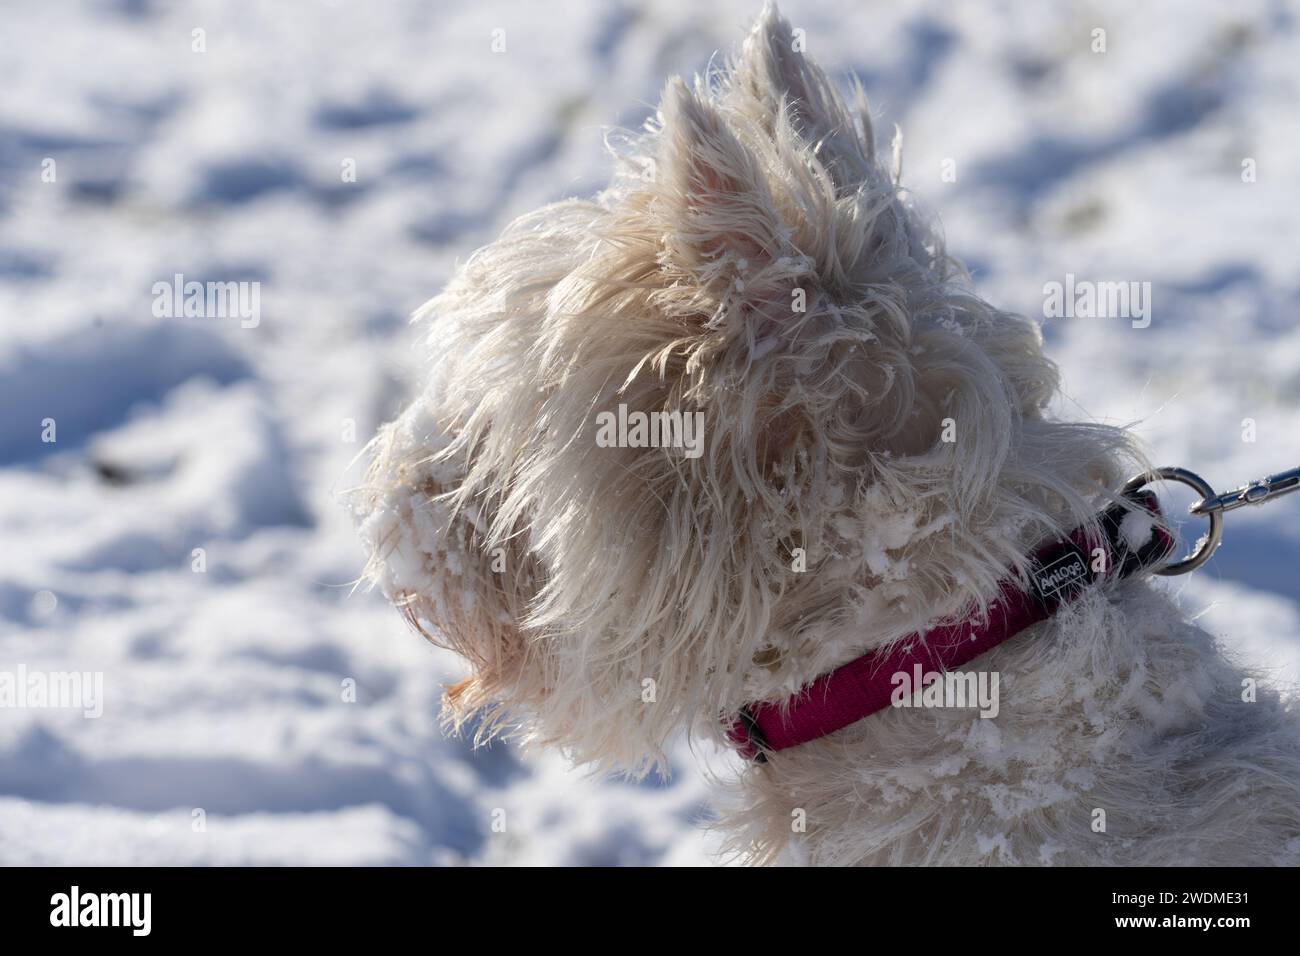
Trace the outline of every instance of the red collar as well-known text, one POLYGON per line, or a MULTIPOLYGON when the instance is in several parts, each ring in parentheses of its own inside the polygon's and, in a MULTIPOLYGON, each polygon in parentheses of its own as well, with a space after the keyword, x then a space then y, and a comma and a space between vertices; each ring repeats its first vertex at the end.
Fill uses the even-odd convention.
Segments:
POLYGON ((1015 574, 1004 579, 985 619, 977 623, 946 624, 916 634, 866 654, 818 678, 786 701, 754 703, 744 708, 727 733, 744 758, 766 760, 766 754, 823 737, 889 706, 896 684, 894 674, 912 674, 915 667, 943 671, 957 668, 1035 623, 1050 617, 1062 604, 1072 601, 1097 581, 1124 577, 1162 560, 1173 550, 1174 538, 1161 522, 1156 522, 1150 541, 1134 552, 1119 527, 1124 516, 1140 508, 1159 518, 1161 513, 1155 493, 1139 490, 1125 496, 1131 504, 1114 504, 1099 515, 1100 540, 1080 528, 1064 540, 1043 548, 1034 556, 1029 575, 1031 586, 1028 590, 1015 574), (1105 562, 1096 562, 1098 547, 1105 552, 1105 562))

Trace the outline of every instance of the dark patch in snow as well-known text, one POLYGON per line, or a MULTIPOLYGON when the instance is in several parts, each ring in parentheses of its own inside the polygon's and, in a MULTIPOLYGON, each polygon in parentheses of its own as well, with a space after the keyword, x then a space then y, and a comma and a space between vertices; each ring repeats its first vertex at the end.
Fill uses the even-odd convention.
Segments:
POLYGON ((369 90, 362 98, 352 102, 333 102, 322 104, 315 112, 314 121, 317 126, 329 130, 355 131, 374 127, 407 122, 419 115, 419 111, 389 91, 381 89, 369 90))
POLYGON ((185 320, 168 320, 153 324, 117 324, 55 336, 36 345, 12 345, 0 355, 0 406, 6 413, 0 420, 0 464, 32 460, 77 447, 94 433, 122 422, 134 405, 156 401, 180 383, 201 375, 225 385, 251 374, 246 361, 218 335, 185 320), (41 441, 43 419, 55 419, 57 443, 41 441))

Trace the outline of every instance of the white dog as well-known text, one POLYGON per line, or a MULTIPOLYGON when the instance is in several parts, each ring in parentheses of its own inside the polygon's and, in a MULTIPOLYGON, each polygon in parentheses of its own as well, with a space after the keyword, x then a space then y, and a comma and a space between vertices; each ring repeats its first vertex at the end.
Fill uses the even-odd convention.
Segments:
MULTIPOLYGON (((1033 552, 1079 526, 1086 544, 1104 533, 1095 516, 1137 464, 1124 431, 1047 417, 1058 379, 1034 324, 980 300, 877 153, 864 95, 856 89, 852 108, 794 45, 789 26, 769 6, 733 63, 694 84, 670 80, 655 121, 621 146, 615 183, 593 201, 564 201, 523 217, 473 256, 416 318, 426 323, 432 372, 421 394, 375 440, 369 478, 354 498, 374 580, 422 634, 465 655, 475 675, 446 696, 453 724, 479 714, 482 734, 506 728, 584 760, 643 773, 682 727, 724 741, 738 713, 750 715, 739 741, 749 757, 725 823, 745 858, 833 864, 1252 864, 1300 861, 1300 725, 1275 693, 1236 666, 1145 577, 1110 574, 964 666, 997 692, 988 707, 898 706, 843 719, 781 747, 771 735, 800 706, 817 722, 857 705, 817 680, 857 660, 860 673, 932 643, 936 624, 987 636, 1008 602, 1035 586, 1033 552)), ((1152 521, 1138 508, 1116 547, 1154 542, 1152 521)), ((1070 558, 1043 579, 1082 572, 1070 558)), ((924 703, 917 687, 893 703, 924 703)))

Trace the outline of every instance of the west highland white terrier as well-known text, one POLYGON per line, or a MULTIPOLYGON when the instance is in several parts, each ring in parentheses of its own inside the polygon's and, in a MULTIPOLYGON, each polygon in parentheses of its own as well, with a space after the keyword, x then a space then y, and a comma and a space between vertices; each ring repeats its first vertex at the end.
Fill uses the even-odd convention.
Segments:
POLYGON ((800 51, 788 23, 769 5, 736 57, 703 79, 669 81, 655 119, 615 145, 614 183, 594 200, 567 200, 523 216, 461 266, 445 290, 415 315, 426 329, 431 372, 412 404, 374 439, 369 475, 352 500, 372 560, 367 573, 422 635, 465 656, 474 675, 446 693, 447 717, 459 729, 472 717, 480 738, 502 730, 612 769, 645 773, 683 729, 737 747, 746 758, 720 822, 745 860, 829 864, 1256 864, 1300 861, 1300 725, 1262 675, 1239 668, 1137 566, 1168 543, 1147 496, 1119 494, 1125 475, 1142 467, 1124 430, 1049 415, 1059 378, 1034 323, 984 302, 899 183, 897 154, 879 157, 862 88, 846 99, 800 51))

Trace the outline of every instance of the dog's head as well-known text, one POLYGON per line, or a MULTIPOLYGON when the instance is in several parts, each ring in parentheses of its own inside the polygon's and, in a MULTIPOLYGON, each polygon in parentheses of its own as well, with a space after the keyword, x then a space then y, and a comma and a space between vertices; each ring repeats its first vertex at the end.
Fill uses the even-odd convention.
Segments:
POLYGON ((468 657, 476 674, 448 693, 453 717, 486 711, 488 728, 508 718, 584 757, 643 767, 673 730, 692 721, 709 730, 746 701, 784 696, 827 668, 991 595, 997 580, 1047 531, 1087 515, 1086 495, 1116 480, 1117 429, 1053 421, 1044 414, 1057 382, 1034 324, 982 302, 877 154, 862 91, 852 108, 801 51, 788 25, 770 6, 728 68, 692 84, 671 80, 654 123, 618 146, 620 172, 597 200, 562 202, 521 218, 463 266, 445 291, 422 309, 434 368, 424 392, 378 439, 369 481, 357 498, 376 580, 422 632, 468 657))

